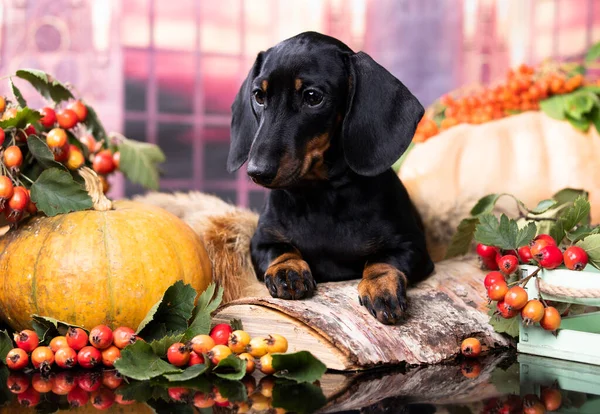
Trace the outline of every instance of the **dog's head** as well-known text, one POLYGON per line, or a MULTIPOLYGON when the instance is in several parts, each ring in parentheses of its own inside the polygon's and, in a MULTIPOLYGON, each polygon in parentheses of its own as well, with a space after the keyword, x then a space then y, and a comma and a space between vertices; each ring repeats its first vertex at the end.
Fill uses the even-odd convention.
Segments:
POLYGON ((264 52, 259 53, 232 106, 231 142, 227 165, 229 172, 237 170, 248 160, 247 173, 254 181, 266 187, 275 188, 289 187, 303 180, 327 179, 326 151, 333 147, 340 148, 340 156, 350 169, 361 175, 374 176, 388 169, 405 151, 412 139, 417 125, 424 112, 422 105, 402 83, 365 53, 355 53, 343 43, 334 38, 313 32, 306 32, 284 41, 264 52))

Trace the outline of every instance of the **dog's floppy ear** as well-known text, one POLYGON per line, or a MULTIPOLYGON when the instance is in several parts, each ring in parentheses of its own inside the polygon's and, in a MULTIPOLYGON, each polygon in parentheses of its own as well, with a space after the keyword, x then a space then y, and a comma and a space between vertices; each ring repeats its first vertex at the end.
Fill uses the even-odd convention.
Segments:
POLYGON ((251 100, 252 96, 252 81, 259 74, 265 52, 260 52, 257 57, 245 80, 242 84, 231 107, 232 111, 230 147, 227 162, 227 171, 232 172, 238 170, 244 163, 247 159, 253 139, 258 129, 258 122, 254 112, 251 100))
POLYGON ((380 174, 392 166, 404 152, 413 138, 417 125, 424 113, 424 109, 416 97, 394 76, 365 53, 359 52, 349 56, 349 65, 350 80, 348 104, 342 130, 342 143, 346 161, 351 169, 360 175, 373 176, 380 174))

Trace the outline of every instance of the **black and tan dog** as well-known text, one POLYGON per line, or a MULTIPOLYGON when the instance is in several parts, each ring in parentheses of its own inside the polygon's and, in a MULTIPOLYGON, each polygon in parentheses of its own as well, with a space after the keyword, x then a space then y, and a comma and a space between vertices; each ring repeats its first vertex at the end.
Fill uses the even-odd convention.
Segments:
POLYGON ((307 32, 283 41, 258 55, 232 106, 231 143, 227 166, 230 172, 237 170, 248 160, 247 173, 256 183, 271 189, 251 245, 251 254, 256 273, 265 283, 272 296, 287 299, 300 299, 312 295, 318 283, 363 278, 358 287, 359 301, 382 323, 393 324, 400 320, 407 308, 406 285, 420 281, 433 272, 433 264, 427 252, 422 225, 405 189, 391 167, 406 149, 424 112, 422 105, 402 83, 365 53, 355 53, 339 40, 314 32, 307 32))

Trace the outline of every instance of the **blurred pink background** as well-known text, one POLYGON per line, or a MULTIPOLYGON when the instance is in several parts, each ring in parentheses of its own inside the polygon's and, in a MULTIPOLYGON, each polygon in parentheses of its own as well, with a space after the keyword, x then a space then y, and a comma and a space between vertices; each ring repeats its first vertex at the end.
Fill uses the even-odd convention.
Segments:
MULTIPOLYGON (((548 57, 564 59, 580 58, 591 43, 600 40, 600 0, 176 0, 1 0, 0 5, 0 74, 5 75, 25 67, 39 68, 75 85, 81 97, 95 107, 108 130, 122 132, 130 138, 159 144, 167 156, 161 186, 163 191, 198 190, 214 194, 239 205, 260 208, 265 192, 248 181, 243 167, 237 174, 228 174, 225 169, 229 135, 230 106, 236 92, 258 52, 302 31, 313 30, 337 37, 354 49, 366 51, 407 85, 425 106, 444 93, 465 84, 493 81, 504 75, 509 67, 523 63, 534 64, 548 57)), ((144 190, 116 176, 111 194, 115 198, 137 194, 144 190)), ((7 93, 6 84, 2 81, 1 92, 7 93)))

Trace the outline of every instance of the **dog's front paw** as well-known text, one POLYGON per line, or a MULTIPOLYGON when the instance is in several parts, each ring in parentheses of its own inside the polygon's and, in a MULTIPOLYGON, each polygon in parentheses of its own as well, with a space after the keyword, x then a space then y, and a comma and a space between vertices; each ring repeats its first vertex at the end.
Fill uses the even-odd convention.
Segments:
POLYGON ((406 277, 402 272, 390 265, 386 264, 373 264, 364 269, 362 281, 358 284, 359 302, 368 309, 371 314, 380 322, 386 324, 396 324, 399 320, 403 318, 407 308, 406 287, 406 277))
POLYGON ((308 264, 297 255, 284 254, 272 262, 265 273, 265 283, 271 295, 276 298, 289 299, 301 299, 312 295, 316 287, 316 283, 309 268, 308 264))

